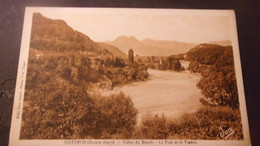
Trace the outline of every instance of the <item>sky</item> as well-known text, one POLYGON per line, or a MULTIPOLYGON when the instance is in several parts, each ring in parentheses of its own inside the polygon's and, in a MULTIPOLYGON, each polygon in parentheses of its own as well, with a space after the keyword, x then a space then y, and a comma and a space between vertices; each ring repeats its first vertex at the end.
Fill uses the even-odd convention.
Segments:
POLYGON ((107 10, 102 9, 97 11, 92 9, 88 11, 74 11, 48 11, 46 10, 41 12, 45 17, 53 19, 60 19, 66 21, 66 23, 74 29, 87 35, 93 40, 98 42, 115 40, 118 37, 123 35, 128 36, 133 36, 140 40, 148 38, 156 40, 173 40, 192 43, 200 43, 225 40, 230 40, 230 17, 222 13, 219 13, 215 11, 211 12, 197 13, 197 11, 190 11, 183 13, 181 11, 161 10, 152 9, 145 11, 139 9, 127 10, 107 10))

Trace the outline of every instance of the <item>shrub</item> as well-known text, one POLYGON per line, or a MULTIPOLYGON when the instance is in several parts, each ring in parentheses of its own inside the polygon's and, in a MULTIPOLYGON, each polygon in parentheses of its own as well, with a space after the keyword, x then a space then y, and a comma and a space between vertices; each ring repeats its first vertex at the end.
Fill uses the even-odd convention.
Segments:
POLYGON ((82 127, 89 127, 89 133, 93 132, 92 131, 93 125, 95 119, 91 118, 93 107, 94 109, 93 103, 91 99, 84 90, 78 88, 73 86, 69 86, 62 84, 51 83, 47 89, 46 87, 41 90, 37 90, 32 94, 27 94, 27 96, 31 96, 29 101, 25 102, 28 105, 23 107, 22 123, 20 139, 49 139, 81 137, 82 133, 81 129, 85 129, 82 127))
POLYGON ((109 95, 105 97, 101 96, 90 97, 85 91, 84 89, 71 85, 51 83, 53 84, 48 84, 48 88, 42 86, 43 89, 27 93, 28 99, 25 103, 23 110, 21 132, 20 139, 53 139, 94 138, 130 138, 132 135, 136 121, 137 112, 130 97, 126 96, 122 93, 109 95))
POLYGON ((99 131, 96 131, 101 135, 97 135, 98 137, 103 138, 130 138, 132 135, 136 123, 137 113, 137 109, 135 108, 133 103, 130 97, 126 96, 121 92, 122 93, 116 94, 112 94, 108 96, 102 97, 103 96, 94 97, 94 98, 96 102, 97 108, 100 112, 101 118, 100 116, 99 123, 99 131))
POLYGON ((220 139, 239 140, 243 139, 243 136, 241 120, 239 109, 234 109, 227 107, 218 107, 204 106, 196 112, 192 114, 184 114, 180 117, 176 119, 176 118, 167 117, 163 115, 159 116, 150 114, 146 115, 142 118, 141 125, 136 129, 135 138, 148 139, 191 139, 216 140, 220 139), (230 128, 235 131, 231 136, 227 137, 227 133, 223 135, 223 131, 224 131, 230 128))
POLYGON ((161 116, 157 115, 147 114, 146 115, 142 117, 141 126, 138 133, 139 133, 138 138, 151 139, 166 139, 168 136, 167 121, 166 117, 162 114, 161 116))

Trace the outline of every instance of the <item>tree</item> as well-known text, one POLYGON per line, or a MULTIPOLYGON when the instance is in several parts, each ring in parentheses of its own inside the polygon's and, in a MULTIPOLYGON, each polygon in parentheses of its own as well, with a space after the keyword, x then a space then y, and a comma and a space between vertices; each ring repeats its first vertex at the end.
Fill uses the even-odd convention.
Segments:
POLYGON ((25 139, 47 139, 70 138, 81 138, 87 134, 83 131, 84 127, 88 128, 88 132, 89 136, 93 131, 94 127, 95 118, 92 118, 94 113, 94 104, 92 100, 85 91, 77 87, 70 85, 60 84, 53 82, 48 84, 48 88, 44 86, 42 89, 28 95, 26 96, 31 96, 30 98, 35 100, 30 100, 29 103, 30 106, 24 106, 23 111, 21 133, 20 138, 25 139))
POLYGON ((234 108, 239 108, 238 95, 235 73, 233 55, 232 49, 231 45, 226 47, 217 45, 201 45, 192 49, 188 52, 187 57, 191 62, 189 68, 193 72, 201 72, 202 77, 197 85, 202 91, 204 98, 200 100, 202 103, 212 105, 228 106, 234 108))
POLYGON ((111 138, 111 136, 115 135, 119 136, 116 138, 130 138, 134 130, 135 125, 136 123, 137 113, 137 109, 135 108, 133 103, 130 97, 126 96, 121 92, 122 93, 116 94, 112 94, 107 97, 103 97, 101 101, 100 100, 99 108, 101 112, 102 117, 103 118, 99 120, 103 122, 100 125, 101 129, 103 138, 111 138))

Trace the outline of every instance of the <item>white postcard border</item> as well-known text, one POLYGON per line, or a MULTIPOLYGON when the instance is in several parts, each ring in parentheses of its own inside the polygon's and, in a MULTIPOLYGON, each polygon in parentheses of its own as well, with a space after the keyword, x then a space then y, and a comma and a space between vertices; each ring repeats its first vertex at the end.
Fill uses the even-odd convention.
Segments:
POLYGON ((165 9, 151 9, 107 8, 56 8, 34 7, 27 7, 25 13, 23 28, 23 32, 21 46, 20 55, 14 100, 10 134, 9 146, 36 146, 56 145, 60 146, 75 145, 81 146, 92 145, 100 145, 97 143, 101 142, 101 145, 140 145, 144 146, 159 145, 202 145, 209 146, 207 145, 216 146, 222 145, 237 146, 241 146, 250 145, 250 140, 248 122, 245 99, 242 75, 241 65, 239 51, 237 32, 236 24, 235 15, 234 11, 230 10, 205 10, 165 9), (22 111, 24 95, 24 90, 26 77, 28 57, 32 20, 32 14, 35 12, 47 12, 70 13, 102 13, 106 12, 113 13, 133 13, 137 14, 148 13, 158 13, 166 15, 199 15, 216 16, 220 16, 224 15, 230 17, 230 24, 232 39, 232 43, 234 56, 238 90, 240 107, 242 121, 244 140, 176 140, 150 140, 146 139, 142 140, 138 140, 134 139, 126 140, 118 139, 120 140, 102 139, 98 140, 94 139, 56 140, 21 140, 19 139, 21 124, 22 111), (168 141, 168 143, 164 142, 168 141), (147 143, 151 142, 151 144, 147 143))

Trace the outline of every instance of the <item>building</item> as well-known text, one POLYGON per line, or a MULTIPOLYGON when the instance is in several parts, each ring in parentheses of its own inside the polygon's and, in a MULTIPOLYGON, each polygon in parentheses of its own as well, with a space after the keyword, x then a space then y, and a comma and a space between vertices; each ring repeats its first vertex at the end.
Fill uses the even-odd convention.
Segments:
POLYGON ((129 62, 130 63, 132 64, 134 61, 134 52, 131 48, 128 52, 128 56, 129 62))
POLYGON ((180 71, 182 68, 181 64, 180 63, 180 59, 183 57, 176 55, 172 55, 168 57, 168 65, 170 70, 180 71))

